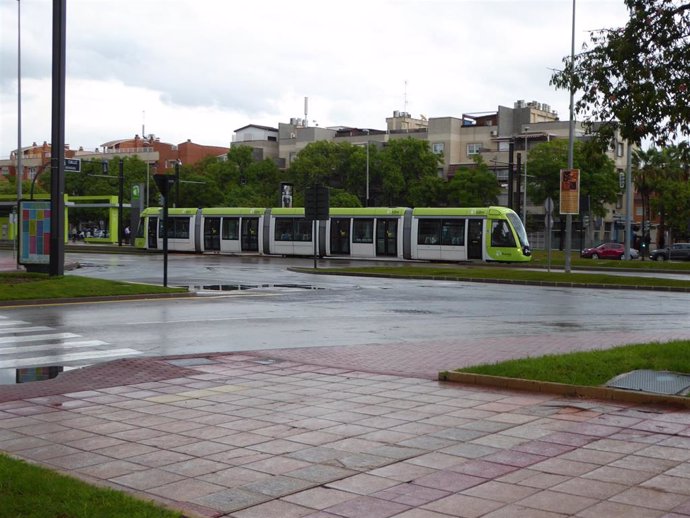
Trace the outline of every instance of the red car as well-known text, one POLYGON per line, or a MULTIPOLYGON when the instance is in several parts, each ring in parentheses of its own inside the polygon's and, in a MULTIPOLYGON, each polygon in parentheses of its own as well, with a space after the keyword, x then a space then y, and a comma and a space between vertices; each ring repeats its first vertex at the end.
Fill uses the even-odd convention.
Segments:
MULTIPOLYGON (((581 257, 585 258, 600 259, 614 259, 621 260, 625 253, 625 248, 623 244, 619 243, 610 242, 608 243, 604 243, 592 248, 586 248, 581 251, 581 257)), ((631 248, 630 251, 631 259, 636 259, 639 255, 637 250, 631 248)))

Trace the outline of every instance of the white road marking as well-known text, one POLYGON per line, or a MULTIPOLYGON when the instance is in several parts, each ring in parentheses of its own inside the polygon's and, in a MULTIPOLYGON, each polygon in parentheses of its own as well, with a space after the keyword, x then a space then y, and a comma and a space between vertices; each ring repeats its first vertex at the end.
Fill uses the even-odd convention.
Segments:
POLYGON ((69 338, 79 338, 80 335, 72 333, 53 333, 55 334, 37 335, 18 337, 0 337, 0 344, 10 344, 14 343, 23 342, 45 340, 59 340, 69 338))
POLYGON ((52 331, 53 329, 49 327, 45 326, 36 326, 32 327, 22 327, 4 328, 0 329, 0 334, 21 333, 35 332, 39 332, 52 331))
POLYGON ((68 362, 83 360, 87 359, 92 360, 117 357, 122 357, 142 354, 142 352, 133 349, 125 348, 123 349, 116 349, 104 351, 95 351, 74 353, 62 354, 50 356, 27 358, 0 361, 0 368, 11 368, 36 367, 58 365, 63 365, 68 362))
POLYGON ((58 344, 46 344, 27 346, 8 347, 0 348, 0 355, 4 355, 20 353, 25 353, 43 351, 65 349, 71 348, 90 347, 109 345, 108 343, 100 340, 86 340, 82 341, 65 342, 58 344))

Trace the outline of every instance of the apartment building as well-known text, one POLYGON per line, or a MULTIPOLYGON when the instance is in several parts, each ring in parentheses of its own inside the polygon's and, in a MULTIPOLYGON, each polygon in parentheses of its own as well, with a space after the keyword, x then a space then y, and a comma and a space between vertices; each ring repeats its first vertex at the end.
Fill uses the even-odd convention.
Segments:
MULTIPOLYGON (((432 150, 444 158, 439 167, 439 176, 450 180, 459 169, 475 167, 475 158, 480 156, 493 172, 504 189, 498 201, 503 205, 508 205, 508 184, 510 163, 516 168, 519 153, 522 171, 515 173, 513 206, 520 212, 544 214, 544 207, 532 205, 525 195, 525 184, 529 179, 529 150, 539 143, 569 137, 569 122, 560 120, 557 112, 548 105, 535 101, 517 100, 512 107, 500 106, 494 111, 463 114, 459 117, 413 117, 408 112, 396 111, 386 119, 386 130, 346 127, 311 127, 302 119, 296 118, 287 123, 279 123, 278 128, 250 125, 237 129, 231 145, 247 145, 255 149, 255 156, 273 159, 281 169, 287 169, 300 151, 313 142, 325 140, 336 142, 349 142, 355 145, 375 144, 382 147, 392 140, 399 138, 413 138, 427 141, 432 150)), ((626 212, 624 192, 620 192, 618 203, 611 206, 607 216, 594 222, 594 234, 590 239, 620 239, 615 223, 626 212)), ((617 139, 608 153, 622 173, 626 167, 626 143, 617 139)), ((582 123, 575 123, 575 139, 588 138, 582 123)))
MULTIPOLYGON (((157 136, 151 134, 145 137, 136 135, 132 138, 120 139, 107 142, 92 151, 85 150, 81 147, 77 150, 70 149, 69 145, 65 145, 65 158, 76 158, 85 161, 108 161, 114 158, 136 156, 151 166, 151 170, 155 172, 171 171, 178 160, 184 164, 194 164, 209 156, 224 157, 230 151, 228 147, 211 146, 194 143, 190 139, 177 145, 161 141, 157 136)), ((44 141, 42 145, 33 144, 22 149, 22 172, 21 176, 23 180, 32 180, 44 170, 50 167, 51 149, 51 144, 44 141)), ((7 177, 16 176, 18 150, 14 150, 8 159, 0 160, 0 175, 7 177)))

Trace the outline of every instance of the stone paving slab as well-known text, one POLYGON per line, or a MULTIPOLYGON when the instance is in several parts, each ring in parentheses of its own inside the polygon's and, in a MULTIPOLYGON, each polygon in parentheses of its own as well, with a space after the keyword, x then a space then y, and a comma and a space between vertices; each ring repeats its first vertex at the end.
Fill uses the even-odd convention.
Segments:
POLYGON ((161 360, 137 360, 161 376, 148 379, 111 376, 107 386, 83 382, 63 385, 64 392, 36 396, 31 390, 0 403, 0 451, 100 484, 176 507, 191 516, 238 518, 262 517, 380 518, 617 516, 690 516, 690 412, 670 407, 644 406, 459 385, 417 377, 383 374, 288 360, 258 363, 254 354, 232 354, 182 368, 161 360))

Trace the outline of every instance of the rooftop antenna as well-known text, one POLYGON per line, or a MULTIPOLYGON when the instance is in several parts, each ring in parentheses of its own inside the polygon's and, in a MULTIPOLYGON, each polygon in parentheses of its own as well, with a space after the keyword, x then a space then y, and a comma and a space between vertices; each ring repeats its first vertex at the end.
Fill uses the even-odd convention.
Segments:
POLYGON ((308 118, 308 97, 305 96, 304 101, 304 125, 305 129, 309 125, 308 118))
POLYGON ((408 103, 407 98, 407 80, 405 80, 404 83, 404 112, 407 113, 407 107, 408 103))
POLYGON ((145 131, 145 110, 143 110, 142 113, 142 134, 141 132, 142 139, 145 139, 146 134, 145 131))

